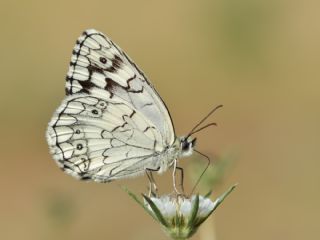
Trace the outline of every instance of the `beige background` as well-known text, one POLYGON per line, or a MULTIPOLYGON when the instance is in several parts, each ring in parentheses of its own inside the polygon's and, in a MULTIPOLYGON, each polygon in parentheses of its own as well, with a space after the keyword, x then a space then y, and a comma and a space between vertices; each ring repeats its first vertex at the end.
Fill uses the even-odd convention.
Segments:
MULTIPOLYGON (((145 190, 146 178, 142 177, 132 180, 109 184, 86 183, 77 181, 61 172, 50 158, 44 136, 47 123, 64 95, 64 80, 75 40, 85 28, 95 28, 107 34, 130 55, 149 77, 169 107, 178 135, 185 133, 206 113, 216 104, 225 104, 223 108, 212 117, 220 126, 199 133, 197 149, 212 156, 233 155, 234 161, 223 182, 216 191, 221 192, 236 181, 240 183, 237 189, 215 213, 216 233, 219 240, 319 239, 320 166, 319 155, 320 114, 319 107, 320 18, 318 1, 207 0, 193 1, 177 0, 149 1, 0 1, 1 42, 0 47, 1 92, 0 97, 1 126, 0 225, 1 239, 162 239, 166 238, 156 223, 148 216, 118 187, 122 183, 137 193, 145 190)), ((158 179, 160 186, 171 185, 169 173, 158 179)), ((183 165, 187 169, 191 160, 185 159, 183 165)), ((198 233, 193 239, 201 239, 198 233)))

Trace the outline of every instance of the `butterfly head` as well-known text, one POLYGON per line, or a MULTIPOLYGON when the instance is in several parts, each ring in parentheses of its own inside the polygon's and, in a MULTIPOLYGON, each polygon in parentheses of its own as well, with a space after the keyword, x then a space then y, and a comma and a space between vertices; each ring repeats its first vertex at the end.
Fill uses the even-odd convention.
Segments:
POLYGON ((184 157, 192 155, 194 146, 195 146, 196 140, 196 138, 188 137, 181 137, 180 140, 180 153, 181 157, 184 157))

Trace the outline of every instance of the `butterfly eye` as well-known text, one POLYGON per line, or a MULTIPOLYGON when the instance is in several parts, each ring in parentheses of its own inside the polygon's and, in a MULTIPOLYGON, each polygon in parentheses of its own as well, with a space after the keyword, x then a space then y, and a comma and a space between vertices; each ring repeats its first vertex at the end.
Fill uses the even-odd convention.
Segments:
POLYGON ((189 143, 187 141, 183 141, 182 144, 181 148, 183 149, 181 150, 185 150, 184 151, 189 149, 189 143))
POLYGON ((106 58, 102 57, 100 57, 99 60, 101 63, 106 64, 107 60, 106 58))

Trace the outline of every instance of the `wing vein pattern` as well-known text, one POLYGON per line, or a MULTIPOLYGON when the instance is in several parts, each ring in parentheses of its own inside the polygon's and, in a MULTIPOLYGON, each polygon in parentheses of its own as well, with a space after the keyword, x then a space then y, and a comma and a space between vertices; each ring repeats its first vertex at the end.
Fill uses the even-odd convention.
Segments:
POLYGON ((61 105, 56 111, 48 126, 47 137, 51 153, 58 164, 63 170, 75 177, 82 179, 90 179, 101 182, 143 174, 146 168, 158 169, 160 162, 166 149, 174 143, 175 139, 174 128, 167 108, 159 95, 143 73, 121 49, 102 33, 89 28, 79 37, 73 50, 70 64, 66 79, 66 96, 61 105))

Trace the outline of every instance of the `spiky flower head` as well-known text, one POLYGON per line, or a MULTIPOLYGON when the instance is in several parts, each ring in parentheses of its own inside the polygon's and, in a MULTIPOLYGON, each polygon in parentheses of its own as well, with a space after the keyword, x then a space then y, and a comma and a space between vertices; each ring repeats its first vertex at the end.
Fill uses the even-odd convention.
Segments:
POLYGON ((165 232, 173 239, 186 239, 192 236, 196 232, 199 227, 214 211, 222 202, 226 197, 235 187, 235 185, 214 201, 211 201, 207 196, 193 195, 190 197, 179 195, 166 195, 154 197, 150 197, 143 195, 144 202, 142 202, 132 193, 127 190, 130 196, 134 198, 156 221, 160 223, 165 232))

